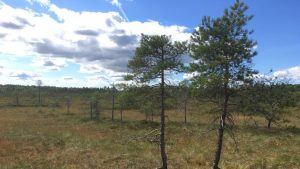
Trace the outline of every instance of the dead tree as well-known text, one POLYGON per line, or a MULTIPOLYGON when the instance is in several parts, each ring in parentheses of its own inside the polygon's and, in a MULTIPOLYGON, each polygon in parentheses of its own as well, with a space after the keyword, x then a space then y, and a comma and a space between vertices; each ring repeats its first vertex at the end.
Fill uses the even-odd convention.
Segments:
POLYGON ((112 109, 111 120, 114 121, 114 117, 115 103, 115 90, 116 90, 114 85, 113 84, 112 91, 112 109))
POLYGON ((67 98, 66 102, 67 110, 67 114, 70 114, 70 110, 71 102, 70 98, 67 98))
POLYGON ((93 102, 91 100, 90 105, 90 119, 93 120, 93 102))
POLYGON ((41 105, 41 92, 42 80, 38 80, 37 82, 38 90, 38 103, 40 107, 41 105))
POLYGON ((93 120, 100 120, 100 105, 98 99, 96 99, 90 102, 90 119, 93 120))
POLYGON ((120 112, 121 122, 123 122, 123 104, 121 102, 120 108, 120 112))

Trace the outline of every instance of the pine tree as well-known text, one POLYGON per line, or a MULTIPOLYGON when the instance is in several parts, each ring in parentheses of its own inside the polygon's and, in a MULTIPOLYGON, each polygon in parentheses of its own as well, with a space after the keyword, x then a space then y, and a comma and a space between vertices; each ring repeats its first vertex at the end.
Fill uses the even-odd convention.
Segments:
POLYGON ((220 160, 223 141, 223 134, 227 126, 227 122, 231 109, 230 98, 237 92, 239 88, 251 81, 252 74, 257 73, 251 69, 252 59, 256 54, 254 47, 256 46, 256 42, 248 38, 253 32, 246 29, 245 26, 251 20, 253 16, 247 16, 245 13, 248 8, 244 3, 237 0, 234 5, 224 11, 223 16, 213 19, 209 17, 204 17, 201 24, 193 33, 191 39, 191 55, 195 60, 190 66, 192 72, 197 72, 193 80, 194 83, 199 90, 201 89, 219 104, 220 108, 219 117, 220 118, 218 132, 218 138, 215 155, 213 163, 213 169, 219 169, 218 165, 220 160))
POLYGON ((243 98, 242 103, 242 107, 245 112, 249 115, 256 115, 264 117, 267 123, 267 128, 271 128, 272 123, 275 123, 282 119, 285 114, 289 113, 288 108, 296 106, 296 100, 297 100, 293 86, 289 85, 287 80, 271 76, 264 76, 257 79, 249 88, 245 93, 246 97, 243 98))
POLYGON ((166 71, 170 72, 179 71, 183 70, 183 65, 181 62, 181 58, 182 54, 186 51, 186 46, 184 43, 176 42, 173 43, 169 37, 164 35, 155 35, 151 36, 147 35, 142 35, 140 43, 140 46, 136 48, 135 55, 132 60, 129 61, 128 66, 131 71, 131 76, 128 76, 127 79, 132 79, 142 83, 158 80, 160 81, 160 106, 161 110, 160 133, 160 145, 162 164, 162 169, 167 169, 167 157, 165 147, 165 91, 166 71))

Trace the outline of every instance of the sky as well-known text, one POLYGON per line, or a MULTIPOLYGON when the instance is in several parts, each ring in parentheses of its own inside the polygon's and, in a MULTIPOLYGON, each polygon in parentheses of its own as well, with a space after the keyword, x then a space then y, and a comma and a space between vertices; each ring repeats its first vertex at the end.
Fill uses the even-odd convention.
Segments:
MULTIPOLYGON (((224 10, 234 3, 235 0, 132 0, 9 0, 0 0, 0 84, 35 85, 37 80, 43 80, 43 85, 65 87, 101 87, 124 82, 122 77, 127 73, 127 61, 134 56, 134 50, 138 46, 141 33, 152 35, 157 34, 171 35, 173 41, 184 41, 189 39, 194 29, 199 26, 204 16, 216 17, 221 16, 224 10)), ((254 18, 249 23, 247 27, 254 30, 254 34, 250 37, 258 42, 257 49, 258 54, 254 59, 253 68, 264 74, 273 69, 272 75, 289 79, 294 83, 300 84, 300 0, 269 0, 257 1, 243 0, 250 7, 246 14, 253 14, 254 18)), ((190 76, 186 74, 179 74, 171 77, 174 82, 179 81, 190 76)), ((186 58, 184 62, 189 63, 191 59, 186 58)))

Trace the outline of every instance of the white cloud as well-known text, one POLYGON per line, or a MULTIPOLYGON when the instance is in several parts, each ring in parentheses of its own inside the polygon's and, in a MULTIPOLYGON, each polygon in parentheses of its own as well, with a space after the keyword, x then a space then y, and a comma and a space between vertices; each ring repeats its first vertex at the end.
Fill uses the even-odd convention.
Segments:
POLYGON ((189 80, 194 77, 199 75, 199 72, 193 72, 189 73, 184 73, 183 75, 183 79, 189 80))
POLYGON ((120 4, 119 0, 111 0, 111 4, 117 7, 122 14, 125 19, 125 20, 129 22, 129 20, 126 13, 125 12, 123 8, 121 2, 120 4))
POLYGON ((293 84, 300 84, 300 66, 296 66, 286 69, 279 70, 272 72, 271 72, 267 74, 258 74, 254 75, 254 78, 258 80, 267 80, 265 79, 272 80, 276 80, 276 79, 281 81, 293 84))
MULTIPOLYGON (((276 71, 270 74, 258 74, 254 75, 254 78, 257 79, 265 79, 265 78, 269 79, 273 79, 277 78, 282 80, 286 80, 287 82, 296 84, 300 84, 300 66, 295 66, 290 68, 276 71)), ((195 76, 199 75, 199 73, 197 72, 194 72, 190 73, 184 73, 183 75, 183 79, 187 79, 188 80, 195 76)))
POLYGON ((44 74, 38 73, 35 72, 37 71, 31 71, 19 69, 14 69, 3 66, 0 66, 0 84, 8 84, 29 85, 36 85, 37 81, 41 80, 43 85, 47 86, 68 87, 99 87, 108 86, 110 85, 106 82, 100 81, 91 81, 87 79, 83 80, 80 80, 72 76, 51 77, 45 77, 44 74))
POLYGON ((32 63, 31 66, 35 68, 40 69, 42 71, 57 70, 61 70, 63 68, 67 67, 68 65, 66 61, 66 59, 62 58, 55 58, 39 57, 35 57, 32 59, 32 63))
POLYGON ((109 12, 105 13, 99 12, 76 12, 68 9, 60 8, 52 3, 49 8, 61 21, 57 21, 48 14, 44 13, 37 13, 24 9, 16 9, 6 5, 1 6, 0 11, 0 23, 6 23, 6 26, 0 26, 0 32, 3 37, 1 42, 0 52, 18 55, 47 55, 51 57, 59 57, 79 59, 79 54, 81 59, 92 60, 101 60, 109 55, 116 55, 121 58, 125 51, 131 55, 138 42, 138 39, 141 33, 148 34, 162 34, 173 35, 173 40, 187 40, 190 34, 185 32, 187 28, 186 27, 174 25, 170 26, 165 26, 156 21, 138 22, 124 22, 124 20, 117 12, 109 12), (121 45, 128 43, 126 48, 121 45), (99 52, 93 55, 89 55, 94 52, 99 52), (123 54, 118 54, 118 52, 123 54))
POLYGON ((298 83, 299 85, 300 81, 300 65, 298 66, 292 67, 287 69, 276 71, 273 73, 273 76, 280 78, 283 78, 289 80, 293 83, 298 83))
POLYGON ((30 79, 30 80, 40 77, 41 75, 31 72, 27 71, 13 71, 15 72, 10 72, 9 75, 9 77, 15 78, 21 80, 26 80, 30 79))
MULTIPOLYGON (((66 59, 75 63, 80 64, 80 73, 87 73, 97 75, 103 73, 110 79, 115 79, 111 76, 114 76, 119 73, 123 73, 127 71, 127 61, 134 55, 134 51, 138 44, 141 33, 148 34, 161 34, 172 35, 172 39, 181 41, 189 39, 191 33, 187 33, 187 27, 175 25, 166 26, 159 23, 160 22, 150 20, 145 22, 136 21, 128 22, 118 12, 93 12, 83 11, 79 12, 59 7, 47 0, 30 0, 31 3, 38 3, 47 6, 48 13, 41 13, 28 9, 14 8, 3 3, 0 6, 0 33, 1 37, 0 46, 0 54, 5 55, 10 55, 18 57, 29 56, 34 56, 33 63, 29 66, 55 70, 59 70, 66 66, 66 59)), ((119 1, 110 1, 115 5, 119 4, 119 1)))
POLYGON ((51 4, 50 0, 25 0, 31 4, 36 3, 37 3, 41 6, 43 7, 47 7, 51 4))
POLYGON ((41 74, 34 72, 26 70, 16 69, 12 68, 7 64, 2 64, 4 65, 0 65, 1 69, 0 80, 0 84, 13 84, 30 85, 34 85, 37 80, 42 77, 41 74))

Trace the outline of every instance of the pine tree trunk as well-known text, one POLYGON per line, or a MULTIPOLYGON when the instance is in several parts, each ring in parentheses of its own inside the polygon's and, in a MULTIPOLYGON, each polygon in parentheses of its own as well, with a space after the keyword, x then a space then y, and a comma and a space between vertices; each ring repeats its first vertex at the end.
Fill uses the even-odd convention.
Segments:
POLYGON ((154 113, 152 109, 151 112, 151 121, 153 122, 154 113))
POLYGON ((185 99, 184 106, 184 115, 185 121, 184 121, 186 125, 187 121, 187 113, 186 115, 187 111, 187 101, 185 99))
MULTIPOLYGON (((161 151, 162 165, 161 169, 167 169, 167 156, 165 150, 165 108, 164 97, 165 93, 164 88, 164 70, 162 70, 161 75, 161 115, 160 132, 160 147, 161 151)), ((162 56, 162 61, 163 63, 164 59, 162 56)))
POLYGON ((123 120, 123 106, 121 106, 120 114, 121 116, 121 123, 123 120))
POLYGON ((111 120, 114 121, 114 111, 115 107, 114 109, 115 99, 115 89, 113 85, 113 89, 112 102, 112 112, 111 116, 112 114, 111 120))
POLYGON ((97 100, 95 103, 95 118, 98 122, 99 118, 100 120, 99 115, 98 102, 97 100))
POLYGON ((41 102, 40 91, 40 85, 38 88, 38 95, 39 93, 38 100, 39 98, 38 102, 39 100, 39 106, 41 106, 41 102))
POLYGON ((270 129, 271 127, 272 119, 270 119, 268 120, 268 124, 267 128, 270 129))
POLYGON ((19 95, 17 95, 16 100, 16 105, 19 106, 19 95))
POLYGON ((215 158, 213 162, 213 169, 221 169, 218 167, 221 157, 222 148, 223 142, 223 136, 226 123, 225 122, 227 114, 227 112, 229 96, 227 87, 225 87, 224 95, 225 99, 224 97, 223 111, 220 120, 220 124, 218 132, 218 140, 215 153, 215 158))
POLYGON ((90 118, 92 121, 93 117, 93 105, 94 104, 90 103, 90 118))

